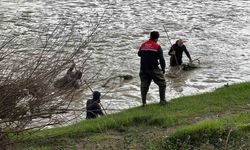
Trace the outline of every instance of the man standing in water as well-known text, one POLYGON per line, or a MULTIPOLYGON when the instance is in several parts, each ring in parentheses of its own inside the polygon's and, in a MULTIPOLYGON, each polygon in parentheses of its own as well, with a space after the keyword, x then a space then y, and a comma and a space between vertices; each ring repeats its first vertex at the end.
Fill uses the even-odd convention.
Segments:
POLYGON ((82 72, 81 71, 77 71, 73 72, 73 70, 75 67, 75 63, 72 63, 71 67, 68 70, 65 76, 60 79, 56 80, 54 84, 54 87, 61 89, 65 89, 73 87, 73 88, 78 89, 80 88, 78 81, 80 80, 82 76, 82 72))
POLYGON ((184 51, 186 55, 189 59, 190 62, 192 62, 191 56, 190 55, 186 48, 186 47, 183 43, 185 42, 181 39, 180 39, 178 40, 177 40, 175 44, 173 44, 169 52, 167 53, 171 56, 170 59, 170 66, 175 66, 182 65, 182 59, 183 51, 184 51))
POLYGON ((165 97, 166 83, 164 75, 165 71, 165 61, 163 56, 163 52, 160 45, 158 44, 157 43, 159 37, 159 33, 156 31, 154 31, 150 33, 150 39, 141 45, 141 46, 138 52, 138 56, 141 57, 140 67, 140 71, 139 75, 141 80, 141 92, 142 102, 143 106, 146 105, 146 96, 150 85, 152 80, 159 86, 160 104, 164 105, 166 102, 165 97), (161 69, 158 67, 160 61, 160 63, 161 69))

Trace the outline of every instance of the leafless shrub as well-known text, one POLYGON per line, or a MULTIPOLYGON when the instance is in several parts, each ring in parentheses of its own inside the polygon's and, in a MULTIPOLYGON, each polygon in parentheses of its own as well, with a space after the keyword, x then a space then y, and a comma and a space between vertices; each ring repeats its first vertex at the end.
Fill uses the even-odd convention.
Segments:
MULTIPOLYGON (((0 133, 0 137, 6 136, 8 132, 17 133, 34 128, 39 129, 51 125, 61 123, 62 120, 58 119, 56 115, 65 113, 69 110, 72 110, 69 107, 73 100, 76 89, 69 87, 63 90, 54 88, 53 83, 59 77, 69 68, 73 60, 78 65, 77 70, 81 71, 83 74, 82 80, 93 83, 98 74, 95 73, 91 74, 87 73, 88 69, 87 61, 88 61, 93 51, 88 49, 88 45, 102 30, 103 16, 99 16, 95 23, 92 22, 91 27, 87 30, 78 26, 77 27, 77 22, 69 23, 62 22, 57 24, 56 26, 45 27, 41 27, 34 31, 26 31, 25 33, 5 35, 1 37, 0 50, 0 133), (85 34, 80 34, 78 30, 86 30, 85 34), (8 127, 8 131, 4 130, 8 127)), ((86 86, 82 81, 81 86, 86 86)))

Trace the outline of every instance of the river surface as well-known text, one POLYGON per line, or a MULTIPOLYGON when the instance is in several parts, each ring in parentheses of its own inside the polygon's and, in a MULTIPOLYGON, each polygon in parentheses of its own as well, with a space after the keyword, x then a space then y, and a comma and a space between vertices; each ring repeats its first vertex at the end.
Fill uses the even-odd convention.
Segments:
MULTIPOLYGON (((170 47, 167 36, 163 29, 164 24, 168 32, 172 44, 179 38, 186 40, 185 44, 193 59, 200 57, 201 62, 203 67, 191 71, 181 72, 177 78, 170 78, 166 77, 167 83, 166 98, 169 100, 176 97, 209 91, 227 84, 242 82, 250 80, 250 65, 249 61, 250 51, 250 1, 246 0, 167 0, 123 0, 59 0, 0 0, 0 31, 1 35, 6 34, 11 31, 22 32, 29 30, 34 30, 41 24, 52 27, 62 20, 71 20, 76 21, 78 25, 88 26, 92 19, 101 15, 105 12, 104 18, 109 21, 102 25, 102 31, 97 40, 91 43, 89 48, 95 50, 90 60, 91 64, 94 69, 107 68, 107 72, 100 72, 104 76, 112 76, 128 74, 133 75, 133 79, 120 84, 118 79, 110 86, 105 88, 101 87, 101 84, 91 85, 94 90, 98 90, 102 92, 108 92, 102 100, 103 106, 108 109, 124 109, 141 105, 139 70, 140 59, 136 54, 141 43, 147 40, 151 31, 155 30, 160 32, 159 44, 162 46, 167 66, 166 70, 169 70, 169 57, 167 54, 170 47), (79 16, 84 16, 83 18, 78 20, 79 16)), ((159 102, 158 87, 152 82, 147 99, 148 103, 155 102, 159 102)), ((90 97, 90 91, 86 90, 77 96, 78 101, 76 107, 83 108, 88 97, 90 97)), ((184 62, 189 61, 185 55, 183 57, 184 62)))

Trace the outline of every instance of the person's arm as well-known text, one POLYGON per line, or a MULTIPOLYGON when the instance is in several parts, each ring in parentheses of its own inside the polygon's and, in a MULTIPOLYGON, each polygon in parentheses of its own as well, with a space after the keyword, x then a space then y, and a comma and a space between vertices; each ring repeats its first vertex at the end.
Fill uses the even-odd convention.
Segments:
POLYGON ((75 63, 72 63, 72 64, 69 69, 68 68, 67 74, 70 74, 73 70, 75 66, 75 63))
POLYGON ((140 57, 142 56, 142 52, 141 49, 139 49, 138 54, 139 58, 140 57))
POLYGON ((98 105, 97 108, 97 112, 96 110, 97 114, 101 115, 105 115, 104 114, 99 103, 96 105, 98 105))
POLYGON ((174 46, 175 45, 172 45, 168 53, 168 55, 171 55, 169 56, 175 55, 174 46))
POLYGON ((189 59, 190 62, 192 62, 191 56, 190 55, 188 51, 189 50, 187 50, 185 45, 183 45, 184 49, 184 51, 186 55, 189 59))
POLYGON ((99 102, 95 101, 91 104, 90 103, 91 108, 93 111, 95 115, 104 115, 104 114, 100 105, 99 102))
POLYGON ((161 69, 163 72, 164 73, 165 73, 165 69, 166 65, 165 60, 163 55, 163 51, 161 47, 159 47, 158 54, 159 52, 159 57, 161 69))

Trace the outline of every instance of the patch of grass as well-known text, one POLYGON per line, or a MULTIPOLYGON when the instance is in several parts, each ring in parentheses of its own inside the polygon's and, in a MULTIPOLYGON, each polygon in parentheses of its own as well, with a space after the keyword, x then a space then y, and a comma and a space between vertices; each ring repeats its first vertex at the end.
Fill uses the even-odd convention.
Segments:
MULTIPOLYGON (((197 116, 214 115, 220 113, 228 112, 232 111, 241 110, 243 106, 247 106, 250 102, 250 83, 240 83, 242 84, 231 85, 231 86, 218 89, 213 92, 205 93, 197 95, 191 96, 182 97, 175 99, 171 100, 166 106, 161 106, 158 104, 151 104, 144 107, 138 107, 122 111, 122 112, 101 117, 91 120, 85 120, 73 125, 57 128, 49 129, 45 129, 31 134, 25 133, 18 136, 14 136, 11 138, 15 141, 21 142, 32 145, 40 144, 45 145, 56 143, 55 139, 56 140, 63 138, 75 139, 87 136, 96 133, 100 133, 105 132, 109 130, 114 130, 122 132, 126 132, 126 128, 133 126, 141 126, 141 125, 150 127, 155 126, 166 127, 166 128, 178 125, 187 125, 192 123, 191 119, 197 116)), ((214 128, 217 129, 221 127, 216 124, 211 123, 211 127, 208 132, 214 128)), ((199 129, 197 126, 196 130, 201 129, 206 125, 201 126, 201 124, 199 129)))
POLYGON ((8 148, 10 149, 27 150, 52 150, 56 149, 57 150, 64 149, 77 150, 77 143, 73 140, 66 138, 62 138, 58 139, 51 139, 46 142, 48 144, 44 145, 43 143, 39 143, 31 141, 29 142, 31 143, 22 144, 18 144, 13 148, 8 148))
POLYGON ((40 147, 33 147, 25 148, 22 150, 51 150, 53 148, 46 146, 42 146, 40 147))
POLYGON ((213 141, 212 142, 215 144, 219 146, 221 145, 220 138, 220 137, 224 137, 224 129, 223 125, 219 122, 210 121, 207 121, 194 125, 178 130, 168 138, 162 143, 163 149, 178 149, 182 148, 186 149, 194 147, 201 146, 198 144, 209 142, 213 141))
POLYGON ((177 130, 166 138, 156 144, 152 146, 152 149, 167 149, 171 150, 180 149, 196 149, 201 147, 205 148, 209 147, 213 149, 223 149, 227 147, 231 149, 245 148, 250 147, 250 129, 249 125, 250 119, 250 113, 241 113, 243 114, 232 115, 232 116, 215 120, 206 120, 177 130))
POLYGON ((113 138, 111 136, 103 134, 98 134, 93 136, 89 139, 92 141, 96 143, 103 142, 101 141, 107 140, 113 138))

